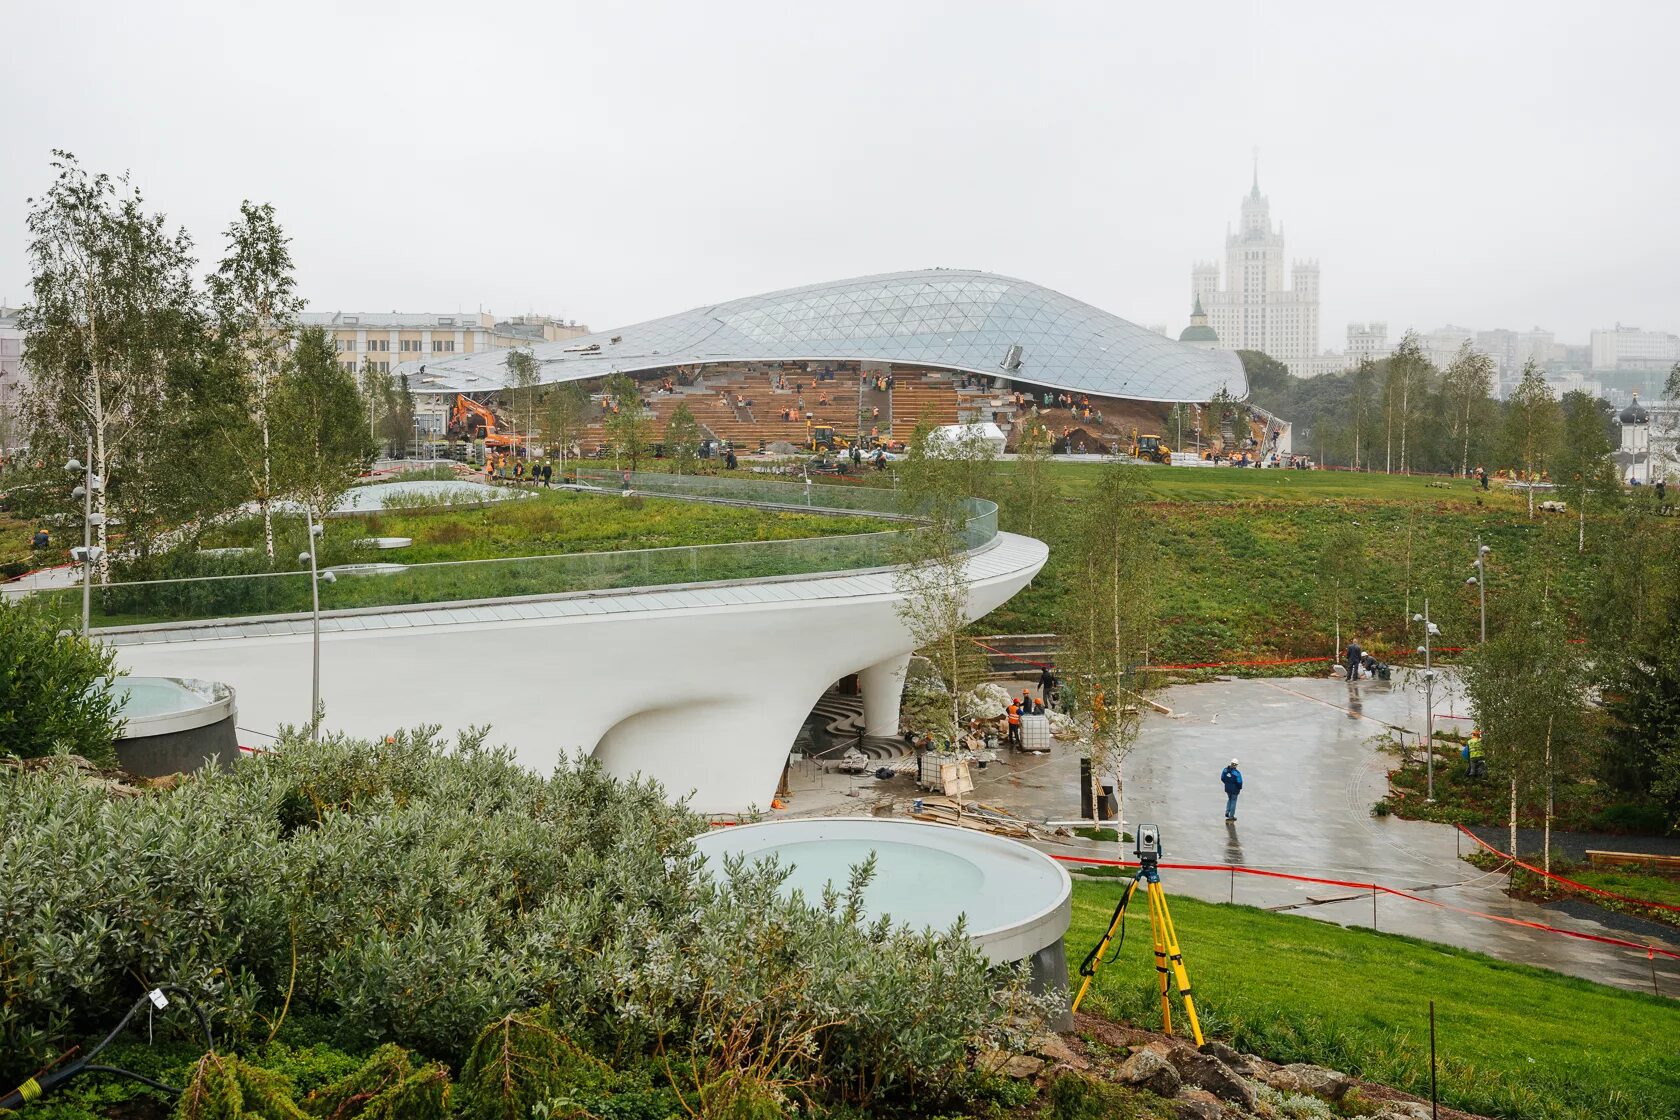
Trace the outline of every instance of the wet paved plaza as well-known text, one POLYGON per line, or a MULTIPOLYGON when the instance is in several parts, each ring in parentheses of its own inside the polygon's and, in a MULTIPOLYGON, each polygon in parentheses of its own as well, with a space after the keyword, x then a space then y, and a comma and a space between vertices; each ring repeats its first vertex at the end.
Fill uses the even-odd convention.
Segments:
MULTIPOLYGON (((1236 680, 1177 687, 1158 696, 1174 715, 1150 714, 1126 766, 1124 815, 1130 828, 1142 820, 1160 825, 1168 863, 1236 865, 1324 878, 1382 883, 1453 907, 1680 950, 1680 933, 1639 934, 1506 897, 1503 875, 1484 874, 1456 857, 1471 844, 1451 826, 1370 816, 1370 806, 1383 795, 1394 755, 1378 751, 1377 740, 1392 726, 1421 730, 1425 711, 1421 691, 1406 687, 1397 676, 1392 684, 1324 679, 1236 680), (1236 756, 1246 779, 1236 822, 1226 823, 1219 770, 1236 756)), ((1680 996, 1680 960, 1648 959, 1646 953, 1503 923, 1384 894, 1377 899, 1375 925, 1380 928, 1648 992, 1656 985, 1664 995, 1680 996)), ((1351 926, 1372 925, 1371 891, 1216 872, 1164 871, 1169 890, 1205 899, 1277 908, 1351 926)), ((1076 815, 1078 760, 1074 751, 1059 745, 1049 756, 1010 759, 979 774, 974 797, 1027 817, 1063 819, 1076 815)), ((1058 850, 1111 858, 1121 854, 1117 845, 1082 842, 1058 850)), ((1437 727, 1458 725, 1443 717, 1463 709, 1437 695, 1437 727)), ((895 780, 879 793, 906 797, 909 783, 895 780)), ((856 800, 842 800, 829 811, 869 811, 856 800)), ((810 799, 796 797, 795 812, 813 809, 810 799)))

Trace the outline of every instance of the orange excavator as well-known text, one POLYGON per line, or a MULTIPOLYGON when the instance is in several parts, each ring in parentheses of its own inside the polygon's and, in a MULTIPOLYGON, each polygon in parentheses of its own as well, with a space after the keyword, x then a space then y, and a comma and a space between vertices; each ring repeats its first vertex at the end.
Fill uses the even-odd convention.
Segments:
POLYGON ((482 438, 486 447, 508 449, 524 446, 526 437, 497 432, 499 418, 489 406, 458 393, 450 413, 449 434, 452 438, 471 439, 482 438))

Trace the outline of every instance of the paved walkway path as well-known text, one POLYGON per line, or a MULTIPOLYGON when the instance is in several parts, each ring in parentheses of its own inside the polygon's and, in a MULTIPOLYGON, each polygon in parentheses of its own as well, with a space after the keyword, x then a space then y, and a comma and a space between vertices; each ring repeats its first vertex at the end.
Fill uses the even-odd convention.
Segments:
MULTIPOLYGON (((1168 862, 1237 865, 1403 888, 1452 906, 1680 950, 1680 934, 1636 936, 1593 919, 1509 898, 1503 893, 1504 875, 1486 875, 1458 859, 1460 836, 1452 826, 1370 816, 1370 807, 1386 790, 1386 771, 1395 761, 1374 745, 1386 724, 1422 729, 1423 696, 1401 684, 1294 678, 1221 682, 1173 688, 1159 697, 1176 715, 1147 717, 1138 746, 1127 760, 1125 817, 1129 827, 1149 821, 1161 826, 1168 862), (1236 822, 1226 823, 1218 772, 1235 755, 1246 778, 1236 822)), ((1513 926, 1390 896, 1377 898, 1375 927, 1648 992, 1653 989, 1653 964, 1645 953, 1513 926)), ((1374 923, 1371 892, 1224 873, 1163 871, 1169 890, 1200 898, 1276 908, 1356 927, 1374 923)), ((977 789, 976 797, 1066 815, 1075 804, 1077 763, 1071 751, 1058 751, 1038 767, 1017 762, 993 789, 977 789)), ((1680 996, 1680 960, 1655 960, 1656 985, 1664 995, 1680 996)), ((1086 845, 1082 851, 1112 857, 1117 845, 1086 845)), ((1436 716, 1453 709, 1438 698, 1436 716)), ((1186 947, 1193 953, 1193 932, 1186 931, 1186 947)))

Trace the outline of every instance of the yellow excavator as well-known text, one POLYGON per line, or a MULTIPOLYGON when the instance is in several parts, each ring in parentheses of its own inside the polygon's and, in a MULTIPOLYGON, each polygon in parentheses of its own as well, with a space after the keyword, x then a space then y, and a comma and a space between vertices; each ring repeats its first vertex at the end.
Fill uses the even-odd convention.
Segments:
POLYGON ((1137 429, 1133 429, 1130 451, 1131 456, 1150 462, 1162 464, 1171 463, 1171 450, 1158 434, 1139 434, 1137 429))
POLYGON ((830 425, 816 424, 807 421, 807 449, 813 452, 824 451, 836 452, 848 449, 851 445, 845 437, 838 435, 834 427, 830 425))

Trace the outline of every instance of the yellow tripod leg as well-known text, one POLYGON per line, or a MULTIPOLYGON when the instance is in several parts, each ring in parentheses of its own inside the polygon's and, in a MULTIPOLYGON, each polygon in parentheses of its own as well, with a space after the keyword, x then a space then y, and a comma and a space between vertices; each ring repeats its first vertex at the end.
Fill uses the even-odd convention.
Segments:
POLYGON ((1148 883, 1149 914, 1156 970, 1158 975, 1162 1012, 1163 1033, 1172 1034, 1167 961, 1167 941, 1163 918, 1162 888, 1158 882, 1148 883))
MULTIPOLYGON (((1181 950, 1165 897, 1164 889, 1155 883, 1155 888, 1160 894, 1158 907, 1163 924, 1168 956, 1197 1046, 1203 1045, 1204 1040, 1194 1005, 1191 984, 1184 964, 1181 950)), ((1162 983, 1165 989, 1166 980, 1163 974, 1162 983)))
POLYGON ((1131 898, 1137 887, 1137 879, 1133 879, 1128 886, 1109 926, 1100 940, 1093 958, 1090 974, 1085 976, 1070 1007, 1070 1014, 1076 1013, 1092 984, 1113 939, 1123 920, 1131 898))

